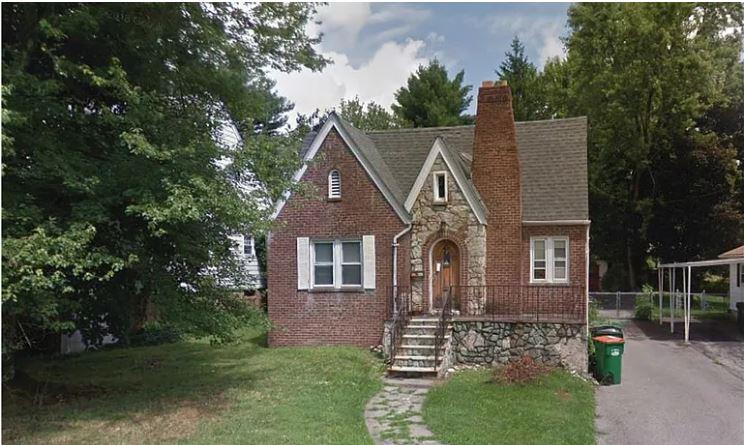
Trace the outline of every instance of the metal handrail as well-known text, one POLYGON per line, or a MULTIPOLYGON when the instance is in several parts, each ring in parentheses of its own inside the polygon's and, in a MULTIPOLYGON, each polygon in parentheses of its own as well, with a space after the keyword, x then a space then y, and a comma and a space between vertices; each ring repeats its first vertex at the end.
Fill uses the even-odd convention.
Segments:
POLYGON ((437 331, 435 332, 434 349, 434 366, 436 370, 438 365, 437 365, 440 354, 440 350, 444 343, 444 338, 447 331, 447 327, 452 316, 453 290, 453 286, 450 286, 444 300, 438 319, 437 331))
POLYGON ((389 359, 389 363, 393 363, 397 352, 400 346, 403 332, 409 322, 411 311, 411 294, 410 287, 397 286, 388 288, 390 297, 391 306, 390 310, 392 323, 391 328, 389 349, 390 353, 389 359))
POLYGON ((486 317, 496 320, 505 318, 518 321, 572 321, 581 322, 585 320, 586 315, 587 295, 585 286, 579 285, 566 285, 543 284, 539 285, 500 285, 478 286, 451 286, 451 292, 459 296, 461 308, 461 315, 486 317))

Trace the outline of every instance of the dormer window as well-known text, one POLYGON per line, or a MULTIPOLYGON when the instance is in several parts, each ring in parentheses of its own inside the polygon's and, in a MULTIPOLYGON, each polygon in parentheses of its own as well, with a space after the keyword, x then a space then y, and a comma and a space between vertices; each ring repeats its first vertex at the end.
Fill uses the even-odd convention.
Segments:
POLYGON ((446 203, 448 198, 447 177, 447 172, 433 172, 433 188, 434 194, 433 201, 436 203, 446 203))
POLYGON ((338 170, 333 170, 329 173, 328 180, 328 199, 341 199, 341 183, 340 174, 338 170))

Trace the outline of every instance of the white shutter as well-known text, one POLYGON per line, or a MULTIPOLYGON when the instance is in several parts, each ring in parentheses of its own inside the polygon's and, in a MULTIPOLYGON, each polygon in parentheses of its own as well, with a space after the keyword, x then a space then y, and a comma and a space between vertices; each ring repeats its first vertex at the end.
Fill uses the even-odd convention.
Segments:
POLYGON ((310 261, 309 238, 305 237, 297 237, 297 267, 298 289, 301 290, 305 290, 309 289, 310 275, 310 261))
POLYGON ((364 289, 375 289, 375 282, 376 276, 375 265, 376 261, 375 248, 375 237, 372 235, 366 235, 362 237, 363 243, 363 271, 364 275, 363 282, 364 289))

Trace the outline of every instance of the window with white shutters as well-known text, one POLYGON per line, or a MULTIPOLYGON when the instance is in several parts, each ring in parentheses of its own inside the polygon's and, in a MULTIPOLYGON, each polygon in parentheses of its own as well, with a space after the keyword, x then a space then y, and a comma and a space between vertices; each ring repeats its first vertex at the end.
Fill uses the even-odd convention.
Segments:
POLYGON ((298 238, 297 262, 298 282, 298 289, 334 289, 338 290, 351 289, 375 289, 376 274, 375 261, 375 237, 371 235, 365 235, 360 238, 354 239, 322 239, 298 238))
POLYGON ((338 170, 333 170, 329 173, 328 182, 328 197, 331 199, 337 199, 341 198, 341 179, 340 174, 338 170))

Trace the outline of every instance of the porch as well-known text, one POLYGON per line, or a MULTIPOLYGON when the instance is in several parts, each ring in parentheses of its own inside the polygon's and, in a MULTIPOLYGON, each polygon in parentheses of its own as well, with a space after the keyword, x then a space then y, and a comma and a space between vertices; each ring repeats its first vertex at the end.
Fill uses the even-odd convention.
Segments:
POLYGON ((389 306, 388 311, 388 319, 392 320, 397 315, 403 313, 413 316, 430 316, 458 320, 477 320, 516 322, 541 322, 586 323, 587 309, 587 295, 585 286, 577 285, 515 285, 465 286, 448 286, 440 295, 433 296, 431 307, 412 299, 411 286, 399 286, 387 288, 389 306))
POLYGON ((411 287, 406 286, 388 287, 389 314, 384 341, 390 372, 404 374, 424 373, 441 375, 453 361, 468 362, 473 360, 491 363, 497 360, 504 362, 528 352, 536 355, 536 360, 557 362, 567 356, 554 345, 568 339, 579 345, 580 355, 587 358, 583 339, 587 313, 587 295, 585 286, 559 285, 496 285, 492 286, 450 286, 440 295, 436 295, 429 307, 424 308, 420 301, 412 299, 411 287), (456 344, 464 343, 469 356, 461 356, 451 351, 454 337, 456 344), (469 351, 475 347, 478 351, 469 351))

